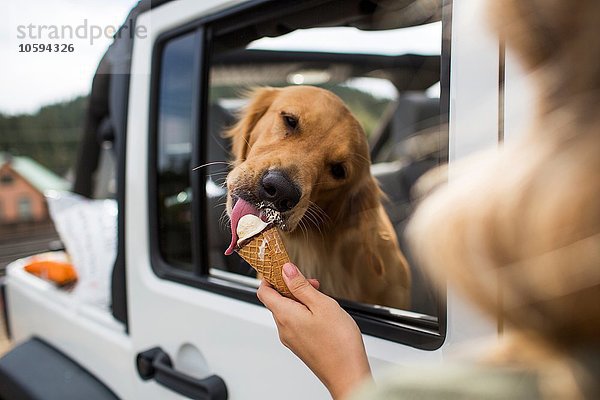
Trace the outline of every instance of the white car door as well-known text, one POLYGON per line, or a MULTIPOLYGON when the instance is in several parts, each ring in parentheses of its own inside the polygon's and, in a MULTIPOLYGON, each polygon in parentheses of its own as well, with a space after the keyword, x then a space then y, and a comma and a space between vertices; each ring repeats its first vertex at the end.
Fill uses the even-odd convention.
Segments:
MULTIPOLYGON (((211 198, 223 195, 217 176, 192 170, 212 157, 197 149, 211 148, 209 131, 215 118, 214 107, 234 111, 238 103, 217 90, 224 83, 241 86, 250 82, 230 83, 236 66, 247 79, 252 73, 257 84, 281 72, 271 65, 243 69, 237 61, 230 64, 219 51, 228 45, 238 48, 247 34, 252 40, 241 48, 267 51, 282 46, 287 51, 308 51, 293 46, 307 42, 287 35, 286 29, 273 24, 278 21, 299 21, 297 26, 307 26, 306 15, 335 29, 335 14, 352 13, 351 2, 286 2, 262 1, 239 4, 235 2, 182 0, 164 4, 138 16, 137 26, 148 26, 148 36, 134 40, 128 109, 126 217, 128 328, 136 355, 143 353, 140 368, 146 379, 136 379, 136 398, 160 399, 177 398, 184 394, 201 398, 218 398, 224 383, 230 399, 311 399, 328 398, 328 393, 308 369, 280 343, 270 312, 255 300, 256 279, 223 266, 218 244, 211 248, 218 223, 210 213, 211 198), (283 42, 262 40, 263 36, 281 36, 283 42), (162 349, 161 357, 148 349, 162 349), (315 10, 322 10, 320 21, 315 10), (268 29, 261 37, 260 28, 268 29)), ((441 63, 441 96, 436 100, 448 126, 441 134, 450 161, 475 150, 498 143, 498 43, 486 33, 474 0, 453 5, 452 61, 448 40, 442 49, 442 29, 450 33, 450 9, 446 7, 442 21, 428 30, 438 34, 439 47, 426 54, 441 63), (479 109, 478 127, 494 134, 476 138, 469 123, 471 106, 479 109), (491 96, 492 102, 480 101, 491 96)), ((393 365, 427 361, 439 362, 448 346, 495 331, 448 290, 449 298, 437 298, 441 306, 430 315, 418 310, 391 310, 373 305, 359 305, 343 302, 362 328, 374 375, 393 365)), ((364 93, 384 88, 380 81, 340 80, 339 85, 364 93)), ((359 54, 388 41, 367 35, 362 49, 354 50, 338 40, 337 44, 346 53, 359 54)), ((395 95, 385 103, 414 101, 413 92, 397 83, 395 95)), ((392 56, 417 51, 404 43, 401 34, 394 43, 401 46, 383 55, 392 56)), ((408 29, 409 45, 425 35, 419 26, 408 29)), ((314 42, 325 47, 307 50, 332 54, 320 33, 314 42)), ((360 32, 343 31, 347 42, 359 41, 360 32)), ((394 163, 395 159, 388 159, 375 169, 380 172, 394 163)), ((299 29, 296 33, 309 41, 311 29, 299 29)), ((304 69, 303 79, 322 77, 304 69)), ((425 86, 416 94, 426 99, 425 86)))

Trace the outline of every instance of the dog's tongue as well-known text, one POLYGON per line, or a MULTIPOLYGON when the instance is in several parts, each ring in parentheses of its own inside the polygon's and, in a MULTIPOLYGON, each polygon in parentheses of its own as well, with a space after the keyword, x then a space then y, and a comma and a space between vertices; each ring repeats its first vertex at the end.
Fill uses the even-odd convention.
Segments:
POLYGON ((230 218, 231 220, 231 235, 232 237, 230 245, 224 254, 228 255, 232 254, 237 244, 238 239, 237 230, 238 223, 241 217, 245 215, 250 214, 260 217, 259 212, 255 207, 243 199, 239 198, 235 204, 232 210, 230 218))

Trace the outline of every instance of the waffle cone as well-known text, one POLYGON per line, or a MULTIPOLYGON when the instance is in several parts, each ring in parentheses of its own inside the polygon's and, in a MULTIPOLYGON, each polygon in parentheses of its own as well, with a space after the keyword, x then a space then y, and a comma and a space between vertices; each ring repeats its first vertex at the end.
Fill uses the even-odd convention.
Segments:
POLYGON ((284 264, 290 261, 282 239, 275 227, 271 227, 252 237, 245 245, 235 251, 245 260, 268 282, 279 292, 288 297, 293 297, 283 279, 282 272, 282 268, 284 264))

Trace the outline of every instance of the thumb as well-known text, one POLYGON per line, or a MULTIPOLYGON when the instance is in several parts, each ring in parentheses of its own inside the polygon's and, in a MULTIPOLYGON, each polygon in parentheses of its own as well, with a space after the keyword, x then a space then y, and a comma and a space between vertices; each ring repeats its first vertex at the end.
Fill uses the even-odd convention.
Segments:
POLYGON ((286 263, 283 267, 283 278, 288 288, 297 300, 309 307, 313 304, 320 294, 316 288, 303 276, 295 265, 291 263, 286 263))

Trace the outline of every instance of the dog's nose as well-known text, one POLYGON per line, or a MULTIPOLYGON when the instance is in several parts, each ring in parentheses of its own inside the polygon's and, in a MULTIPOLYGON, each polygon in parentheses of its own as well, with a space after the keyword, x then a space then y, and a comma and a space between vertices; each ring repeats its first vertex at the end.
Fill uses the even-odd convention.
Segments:
POLYGON ((277 170, 270 170, 263 175, 259 192, 259 196, 260 200, 271 202, 279 212, 284 212, 293 208, 299 201, 301 196, 301 192, 298 188, 284 172, 277 170))

